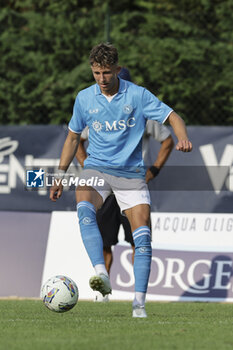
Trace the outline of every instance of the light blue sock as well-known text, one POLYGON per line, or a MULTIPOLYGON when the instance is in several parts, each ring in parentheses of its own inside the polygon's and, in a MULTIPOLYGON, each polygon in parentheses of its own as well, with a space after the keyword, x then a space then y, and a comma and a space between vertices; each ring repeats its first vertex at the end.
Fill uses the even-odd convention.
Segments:
POLYGON ((81 234, 84 245, 87 252, 91 261, 93 266, 100 264, 105 265, 103 253, 103 244, 102 237, 99 230, 96 220, 96 211, 94 205, 87 201, 82 201, 77 204, 77 211, 78 215, 81 234))
POLYGON ((151 234, 150 230, 148 226, 141 226, 133 232, 133 237, 135 245, 134 269, 135 283, 135 292, 139 292, 146 293, 148 285, 149 278, 151 265, 152 250, 151 245, 151 234))

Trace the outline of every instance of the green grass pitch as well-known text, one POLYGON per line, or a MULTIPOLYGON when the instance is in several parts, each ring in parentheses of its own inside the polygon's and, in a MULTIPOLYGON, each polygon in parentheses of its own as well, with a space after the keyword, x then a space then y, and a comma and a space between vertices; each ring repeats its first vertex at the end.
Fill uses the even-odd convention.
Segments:
POLYGON ((192 350, 233 350, 233 305, 216 303, 165 303, 147 302, 146 307, 148 319, 132 319, 131 314, 131 302, 119 302, 99 303, 80 301, 71 311, 61 314, 55 313, 45 308, 40 300, 0 300, 0 350, 58 350, 62 349, 83 350, 169 350, 177 349, 192 350))

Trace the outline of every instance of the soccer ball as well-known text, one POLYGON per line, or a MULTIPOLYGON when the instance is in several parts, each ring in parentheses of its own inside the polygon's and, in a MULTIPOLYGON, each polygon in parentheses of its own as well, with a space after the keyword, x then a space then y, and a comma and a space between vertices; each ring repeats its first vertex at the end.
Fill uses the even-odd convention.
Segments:
POLYGON ((59 312, 59 313, 68 311, 73 308, 76 304, 78 300, 79 295, 78 288, 75 282, 71 279, 67 277, 62 275, 58 275, 51 278, 46 281, 42 287, 41 292, 41 297, 46 307, 51 310, 55 312, 59 312))

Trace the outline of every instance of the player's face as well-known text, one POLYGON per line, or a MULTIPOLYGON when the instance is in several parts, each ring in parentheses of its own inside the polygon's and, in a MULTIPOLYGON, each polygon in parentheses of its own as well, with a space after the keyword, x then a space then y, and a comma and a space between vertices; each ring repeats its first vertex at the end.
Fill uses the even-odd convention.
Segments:
POLYGON ((120 72, 121 67, 117 66, 118 65, 102 67, 97 64, 94 63, 91 67, 94 78, 96 82, 99 86, 103 94, 111 96, 118 92, 118 88, 119 82, 117 77, 119 72, 120 72))

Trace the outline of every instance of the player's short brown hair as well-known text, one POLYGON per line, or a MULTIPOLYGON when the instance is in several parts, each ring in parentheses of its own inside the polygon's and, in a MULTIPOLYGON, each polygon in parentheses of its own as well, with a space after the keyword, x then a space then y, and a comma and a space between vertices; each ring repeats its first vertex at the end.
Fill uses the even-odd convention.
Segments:
POLYGON ((113 45, 106 43, 102 43, 93 47, 90 53, 89 60, 90 64, 93 65, 94 63, 98 65, 103 67, 115 65, 118 63, 118 54, 117 50, 113 45))

